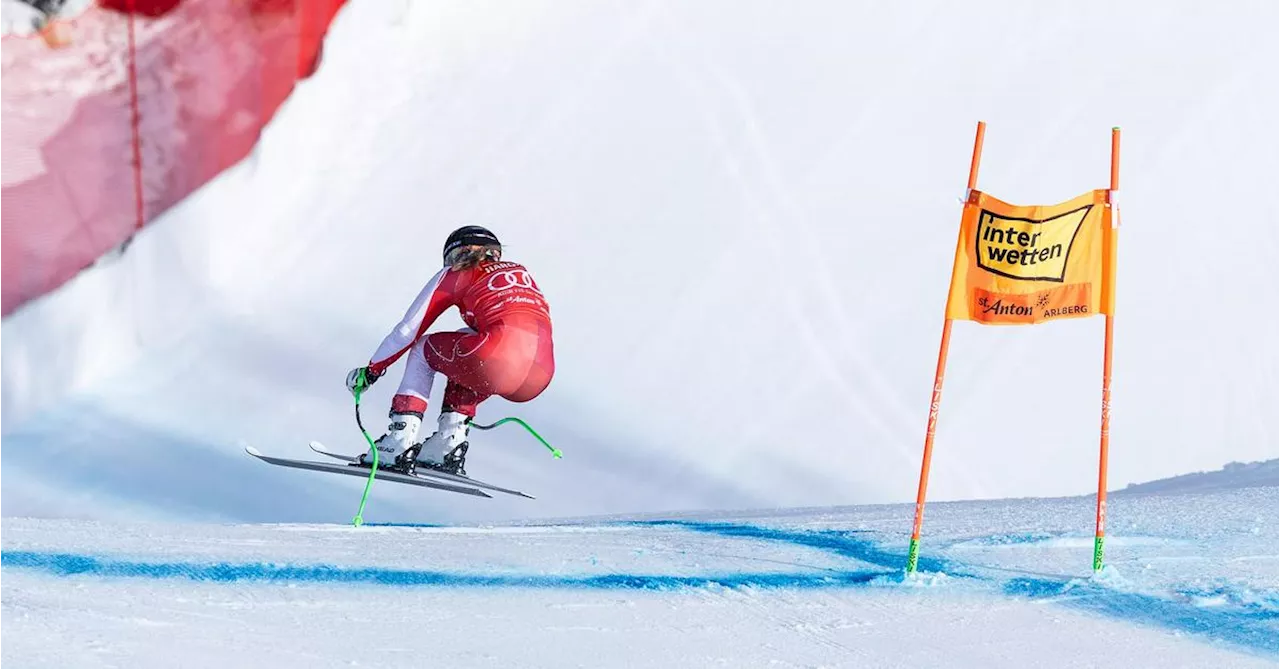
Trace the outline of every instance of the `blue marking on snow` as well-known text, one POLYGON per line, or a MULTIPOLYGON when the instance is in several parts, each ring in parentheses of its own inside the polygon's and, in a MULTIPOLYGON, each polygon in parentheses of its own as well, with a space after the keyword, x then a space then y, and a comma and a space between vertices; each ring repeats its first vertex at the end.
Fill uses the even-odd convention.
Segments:
MULTIPOLYGON (((906 546, 900 551, 888 550, 872 540, 857 536, 866 532, 857 530, 787 530, 746 524, 667 520, 648 521, 626 521, 621 524, 641 526, 675 526, 695 531, 726 536, 788 543, 822 550, 852 559, 886 568, 900 571, 904 569, 907 561, 906 546)), ((951 576, 969 576, 961 565, 943 559, 921 555, 918 559, 917 566, 919 570, 927 572, 944 572, 951 576)))
MULTIPOLYGON (((1005 595, 1035 598, 1056 598, 1057 603, 1128 621, 1201 635, 1251 650, 1275 653, 1280 650, 1280 608, 1275 595, 1246 593, 1220 588, 1211 591, 1177 593, 1191 603, 1144 594, 1121 591, 1077 579, 1017 578, 1002 584, 1005 595), (1196 594, 1205 599, 1213 597, 1226 601, 1229 605, 1211 608, 1194 604, 1196 594)), ((823 550, 880 566, 902 569, 905 565, 905 554, 886 550, 869 540, 855 536, 859 531, 819 530, 785 530, 749 525, 692 521, 659 520, 655 521, 630 521, 624 524, 658 526, 677 526, 696 531, 721 535, 784 542, 823 550)), ((920 556, 917 567, 922 571, 966 576, 993 582, 997 579, 965 573, 961 564, 943 559, 920 556)), ((1043 535, 1025 534, 1027 542, 1043 540, 1043 535)), ((997 542, 1006 542, 1017 535, 1001 535, 997 542)))
POLYGON ((733 573, 691 576, 647 574, 553 575, 529 574, 469 574, 436 571, 371 567, 341 567, 330 565, 281 565, 261 562, 235 563, 142 562, 74 554, 30 551, 10 551, 0 554, 0 566, 35 569, 59 576, 88 576, 166 579, 176 578, 221 583, 233 582, 304 583, 360 583, 399 586, 554 588, 616 590, 673 590, 710 587, 739 588, 747 587, 805 589, 857 586, 885 576, 884 572, 867 570, 814 573, 733 573))
POLYGON ((1050 598, 1060 604, 1138 623, 1163 627, 1204 636, 1246 648, 1275 654, 1280 651, 1280 622, 1274 612, 1261 617, 1257 611, 1235 607, 1208 608, 1143 594, 1119 591, 1084 582, 1029 578, 1014 578, 1002 586, 1006 595, 1035 599, 1050 598))
POLYGON ((1200 607, 1208 607, 1231 606, 1239 608, 1252 617, 1263 619, 1271 618, 1280 619, 1280 593, 1274 592, 1267 593, 1246 588, 1219 586, 1210 588, 1189 588, 1179 589, 1176 594, 1200 607))
MULTIPOLYGON (((165 579, 178 578, 209 582, 324 583, 360 583, 395 586, 410 586, 674 591, 693 588, 756 588, 803 589, 842 588, 902 582, 905 551, 888 550, 850 530, 788 530, 744 524, 667 520, 625 521, 619 524, 637 526, 671 526, 729 537, 788 543, 821 550, 882 568, 814 573, 728 573, 694 576, 650 574, 552 575, 532 574, 470 574, 422 570, 322 565, 283 565, 267 563, 226 563, 143 562, 66 553, 14 551, 0 553, 1 566, 35 569, 59 576, 79 575, 165 579)), ((1272 593, 1243 593, 1227 588, 1179 591, 1174 599, 1119 590, 1083 579, 1018 577, 1007 581, 971 573, 972 567, 941 558, 920 556, 919 570, 971 578, 978 582, 993 583, 1007 596, 1034 599, 1049 599, 1058 604, 1127 621, 1195 634, 1257 652, 1275 653, 1280 650, 1280 608, 1272 593)))

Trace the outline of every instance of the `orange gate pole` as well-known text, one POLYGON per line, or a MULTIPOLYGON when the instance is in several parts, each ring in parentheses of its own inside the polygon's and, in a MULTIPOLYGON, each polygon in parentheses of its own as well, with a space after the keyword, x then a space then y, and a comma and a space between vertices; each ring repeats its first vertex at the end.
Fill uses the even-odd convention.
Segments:
MULTIPOLYGON (((917 568, 919 549, 919 543, 933 444, 935 436, 952 326, 952 319, 948 316, 944 321, 929 413, 915 509, 915 513, 906 569, 907 573, 914 573, 917 568)), ((976 133, 967 186, 968 190, 972 192, 976 185, 985 129, 985 122, 979 121, 976 133)), ((957 245, 962 244, 963 224, 957 240, 957 245)), ((966 192, 966 203, 969 196, 966 192)))
POLYGON ((1106 490, 1111 410, 1111 381, 1112 375, 1114 304, 1116 259, 1116 238, 1118 223, 1118 209, 1114 194, 1119 190, 1119 153, 1120 129, 1116 127, 1112 129, 1110 187, 1108 203, 1111 208, 1112 223, 1110 229, 1106 230, 1106 264, 1104 271, 1103 303, 1106 308, 1100 438, 1099 471, 1096 516, 1096 528, 1093 561, 1093 569, 1096 573, 1102 569, 1106 514, 1106 490))

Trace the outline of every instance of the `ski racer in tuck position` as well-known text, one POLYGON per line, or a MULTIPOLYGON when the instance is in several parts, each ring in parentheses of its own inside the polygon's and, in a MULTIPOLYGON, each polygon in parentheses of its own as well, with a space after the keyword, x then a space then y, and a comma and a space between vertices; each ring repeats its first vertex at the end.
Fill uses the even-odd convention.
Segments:
MULTIPOLYGON (((373 385, 398 359, 408 353, 403 378, 390 406, 388 432, 375 441, 380 466, 408 471, 420 466, 463 476, 469 428, 480 403, 495 395, 514 402, 528 402, 548 388, 554 373, 552 330, 548 303, 525 266, 502 259, 502 245, 492 232, 480 226, 463 226, 450 234, 443 248, 444 266, 422 289, 401 320, 382 341, 366 366, 350 370, 345 385, 353 394, 373 385), (436 432, 422 442, 417 439, 437 371, 448 378, 436 432), (426 330, 450 307, 457 307, 468 328, 454 332, 445 331, 426 334, 426 330)), ((372 452, 365 451, 359 462, 372 465, 372 452)))

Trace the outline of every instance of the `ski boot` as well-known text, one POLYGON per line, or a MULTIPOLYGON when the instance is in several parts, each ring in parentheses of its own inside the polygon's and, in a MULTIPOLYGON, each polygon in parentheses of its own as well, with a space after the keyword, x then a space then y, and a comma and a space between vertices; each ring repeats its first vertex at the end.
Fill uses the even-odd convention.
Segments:
MULTIPOLYGON (((378 452, 378 464, 380 469, 392 469, 407 471, 412 463, 412 457, 414 442, 421 425, 421 417, 415 414, 400 414, 390 413, 391 422, 388 427, 388 432, 373 442, 378 452)), ((366 450, 358 459, 358 464, 367 467, 373 466, 373 454, 366 450)))
POLYGON ((472 418, 466 415, 445 409, 440 415, 438 421, 438 430, 418 447, 415 456, 415 467, 421 467, 466 477, 464 466, 466 453, 468 446, 467 438, 472 418))

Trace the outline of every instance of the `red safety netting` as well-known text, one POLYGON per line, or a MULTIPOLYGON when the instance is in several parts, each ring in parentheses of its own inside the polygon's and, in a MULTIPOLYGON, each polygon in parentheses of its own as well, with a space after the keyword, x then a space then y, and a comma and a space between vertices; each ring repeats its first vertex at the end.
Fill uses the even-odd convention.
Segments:
POLYGON ((4 315, 60 285, 129 238, 144 225, 249 153, 262 129, 299 80, 310 75, 319 64, 324 34, 345 0, 102 0, 70 20, 56 23, 43 35, 7 36, 2 40, 3 80, 0 134, 3 236, 0 278, 4 315))

